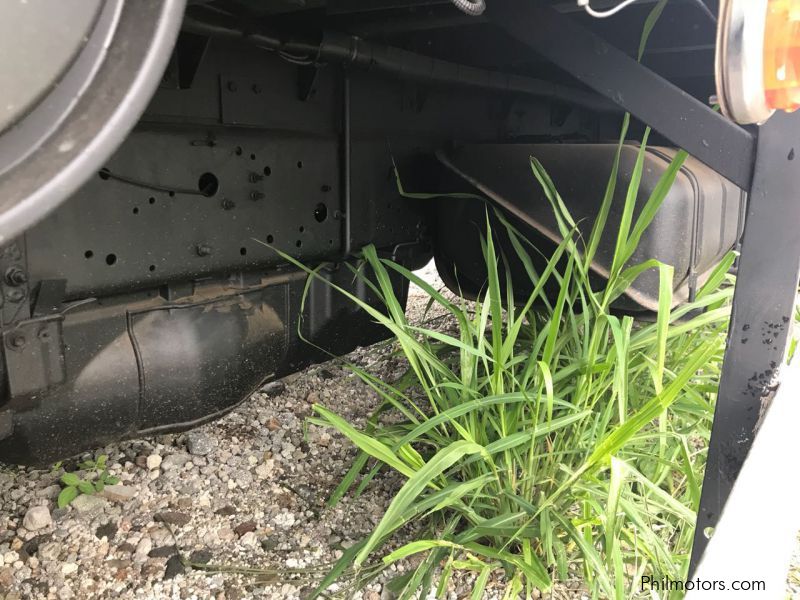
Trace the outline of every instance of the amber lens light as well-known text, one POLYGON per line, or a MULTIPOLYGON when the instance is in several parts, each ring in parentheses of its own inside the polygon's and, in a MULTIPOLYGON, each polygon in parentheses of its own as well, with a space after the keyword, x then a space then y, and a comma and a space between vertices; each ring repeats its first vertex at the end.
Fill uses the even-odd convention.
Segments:
POLYGON ((769 0, 764 45, 764 85, 767 104, 770 108, 788 111, 794 111, 800 108, 800 0, 769 0))

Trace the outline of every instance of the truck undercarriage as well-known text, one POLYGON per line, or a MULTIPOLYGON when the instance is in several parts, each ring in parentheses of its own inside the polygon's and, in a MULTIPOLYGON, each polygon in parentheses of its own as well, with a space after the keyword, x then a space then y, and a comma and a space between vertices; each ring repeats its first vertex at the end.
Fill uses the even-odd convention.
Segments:
MULTIPOLYGON (((445 197, 453 192, 481 193, 490 205, 506 210, 542 248, 554 242, 546 203, 526 170, 529 155, 539 155, 576 211, 590 219, 601 199, 624 111, 634 115, 630 139, 640 139, 647 124, 655 130, 643 189, 653 189, 677 146, 692 156, 637 258, 657 258, 676 266, 676 299, 687 299, 722 256, 741 242, 739 278, 698 526, 697 551, 704 546, 703 531, 714 524, 743 462, 783 360, 800 267, 800 241, 792 229, 800 216, 794 197, 800 175, 790 167, 800 130, 798 117, 778 114, 760 128, 738 126, 710 108, 715 89, 716 1, 669 1, 638 64, 640 33, 654 2, 641 0, 611 20, 593 20, 572 1, 492 0, 482 16, 463 15, 449 0, 302 0, 189 2, 185 14, 170 1, 146 0, 138 18, 120 9, 118 35, 159 41, 166 16, 172 14, 174 46, 155 92, 129 135, 122 125, 81 139, 75 129, 92 130, 113 98, 113 75, 81 115, 63 114, 73 133, 55 132, 52 140, 30 142, 24 162, 9 160, 0 174, 2 245, 0 256, 4 394, 0 399, 0 459, 13 463, 45 463, 113 440, 193 426, 228 411, 266 381, 387 336, 386 332, 324 284, 313 283, 303 306, 305 274, 293 268, 275 250, 322 269, 333 283, 353 287, 347 266, 366 243, 411 269, 435 259, 444 280, 470 294, 483 286, 478 226, 486 213, 483 202, 445 197), (106 136, 117 150, 100 156, 89 177, 71 176, 67 200, 35 209, 30 197, 56 197, 46 190, 63 155, 89 156, 106 136), (783 261, 771 261, 769 240, 784 240, 783 261)), ((619 307, 628 312, 652 312, 657 279, 638 281, 619 307)), ((2 126, 0 159, 24 142, 14 137, 37 112, 26 108, 2 126)), ((377 305, 372 289, 362 286, 350 292, 377 305)), ((143 72, 145 66, 119 64, 115 71, 143 72)), ((621 179, 631 178, 632 160, 623 160, 621 179)), ((112 2, 98 7, 95 30, 112 2)))

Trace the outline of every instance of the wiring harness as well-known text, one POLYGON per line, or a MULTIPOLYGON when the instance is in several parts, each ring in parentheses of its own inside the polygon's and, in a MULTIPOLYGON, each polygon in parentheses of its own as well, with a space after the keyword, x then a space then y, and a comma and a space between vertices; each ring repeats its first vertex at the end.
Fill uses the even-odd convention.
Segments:
MULTIPOLYGON (((602 11, 594 9, 590 6, 590 0, 577 0, 578 6, 583 7, 587 13, 596 18, 605 18, 613 16, 632 4, 638 0, 625 0, 612 8, 602 11)), ((694 2, 701 10, 712 22, 716 23, 717 19, 713 12, 709 9, 704 0, 694 0, 694 2)))
MULTIPOLYGON (((596 18, 607 18, 615 15, 638 0, 624 0, 614 7, 604 10, 598 10, 591 7, 590 0, 577 0, 578 6, 584 8, 587 13, 596 18)), ((485 11, 486 7, 485 0, 451 0, 453 4, 463 12, 471 16, 479 16, 485 11)), ((696 3, 712 21, 716 22, 716 18, 707 6, 703 0, 695 0, 696 3)))
POLYGON ((584 7, 587 13, 596 18, 605 18, 610 17, 618 13, 638 0, 625 0, 616 6, 606 10, 599 11, 590 7, 590 0, 578 0, 578 6, 584 7))

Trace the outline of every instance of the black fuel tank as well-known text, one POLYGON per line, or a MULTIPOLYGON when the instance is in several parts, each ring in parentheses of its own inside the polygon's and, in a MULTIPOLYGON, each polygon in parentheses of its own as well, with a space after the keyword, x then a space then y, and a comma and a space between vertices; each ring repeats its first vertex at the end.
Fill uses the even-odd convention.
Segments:
MULTIPOLYGON (((461 147, 441 158, 451 169, 442 189, 464 189, 465 183, 517 208, 524 217, 515 222, 544 255, 553 250, 552 232, 558 231, 553 211, 531 169, 530 157, 536 157, 545 167, 583 235, 587 240, 602 201, 617 148, 616 144, 476 144, 461 147)), ((654 258, 675 268, 675 303, 685 302, 725 254, 735 246, 741 235, 746 198, 741 189, 690 156, 686 161, 663 204, 629 263, 635 265, 654 258)), ((462 290, 478 291, 486 278, 478 235, 485 230, 485 207, 479 200, 447 198, 438 204, 437 265, 443 278, 451 287, 456 285, 456 272, 462 290)), ((622 210, 638 151, 638 146, 626 145, 622 150, 617 186, 606 229, 595 260, 598 275, 610 268, 622 210)), ((659 280, 657 270, 650 270, 638 278, 629 291, 618 303, 618 308, 631 311, 656 310, 658 303, 659 280)), ((647 149, 635 217, 668 167, 675 153, 675 149, 656 147, 647 149)), ((514 289, 525 295, 525 273, 517 264, 514 289)), ((512 258, 515 254, 498 223, 495 228, 507 256, 512 258)), ((543 261, 543 257, 531 256, 535 260, 543 261)))

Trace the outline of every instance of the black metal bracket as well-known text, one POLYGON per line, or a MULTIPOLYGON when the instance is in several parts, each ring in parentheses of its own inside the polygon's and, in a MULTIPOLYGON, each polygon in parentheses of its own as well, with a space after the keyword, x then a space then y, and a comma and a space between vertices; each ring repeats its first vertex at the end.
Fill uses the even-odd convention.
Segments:
POLYGON ((554 64, 562 68, 583 83, 614 102, 710 167, 743 189, 749 189, 752 178, 756 144, 754 136, 747 130, 726 119, 709 107, 589 31, 544 3, 527 0, 494 0, 487 5, 487 16, 511 35, 554 64))
POLYGON ((64 382, 66 377, 62 331, 62 316, 58 315, 51 317, 36 319, 20 322, 13 327, 2 332, 2 337, 4 349, 5 367, 8 377, 9 393, 12 398, 30 394, 64 382))
POLYGON ((10 242, 0 249, 0 321, 5 324, 30 317, 28 277, 26 267, 25 243, 21 238, 10 242))
POLYGON ((778 113, 760 128, 753 183, 750 192, 727 347, 718 396, 697 523, 691 567, 694 572, 753 442, 759 422, 779 384, 779 370, 784 363, 800 276, 800 238, 797 234, 797 225, 800 221, 800 168, 794 162, 800 137, 800 115, 778 113))
POLYGON ((711 437, 690 570, 693 574, 751 447, 759 421, 778 385, 778 374, 785 356, 800 275, 800 238, 796 231, 800 216, 800 169, 793 163, 800 138, 800 114, 777 114, 760 129, 757 136, 732 122, 560 13, 540 2, 525 0, 492 0, 486 11, 489 18, 517 39, 588 86, 608 98, 750 194, 728 340, 711 437))

